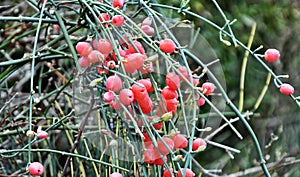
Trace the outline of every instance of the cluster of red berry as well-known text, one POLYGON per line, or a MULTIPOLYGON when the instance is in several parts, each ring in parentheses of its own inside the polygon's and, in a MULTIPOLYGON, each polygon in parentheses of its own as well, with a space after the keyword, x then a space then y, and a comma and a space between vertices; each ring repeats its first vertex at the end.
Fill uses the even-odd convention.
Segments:
MULTIPOLYGON (((269 62, 273 62, 277 61, 280 57, 280 52, 276 49, 270 49, 266 50, 266 51, 264 55, 265 60, 269 62)), ((294 87, 292 85, 285 83, 284 83, 279 86, 279 89, 281 93, 286 95, 290 95, 294 93, 294 87)))

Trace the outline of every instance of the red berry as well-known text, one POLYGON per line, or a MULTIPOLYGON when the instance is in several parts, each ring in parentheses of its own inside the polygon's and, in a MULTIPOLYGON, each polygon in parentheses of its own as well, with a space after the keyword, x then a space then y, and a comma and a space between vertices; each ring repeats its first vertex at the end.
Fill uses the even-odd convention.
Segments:
POLYGON ((112 90, 110 91, 117 92, 122 88, 122 83, 123 85, 121 78, 118 76, 116 75, 112 75, 114 76, 109 76, 106 81, 106 87, 107 91, 112 90))
POLYGON ((112 17, 112 24, 117 27, 121 27, 124 23, 124 21, 125 21, 123 16, 121 15, 116 15, 112 17))
POLYGON ((173 137, 172 138, 174 142, 174 147, 175 149, 186 148, 188 146, 188 142, 187 138, 183 135, 182 134, 178 134, 173 137))
POLYGON ((33 162, 32 164, 31 162, 28 168, 29 173, 34 176, 39 176, 43 174, 44 168, 42 164, 38 162, 33 162))
POLYGON ((152 144, 152 143, 151 139, 148 133, 144 132, 146 133, 143 133, 144 137, 144 142, 146 143, 147 142, 151 142, 150 144, 152 144))
MULTIPOLYGON (((159 123, 153 124, 154 129, 159 130, 163 127, 163 126, 162 122, 157 122, 159 123)), ((148 116, 147 118, 150 122, 153 121, 157 121, 159 118, 159 116, 148 116)))
POLYGON ((186 172, 184 177, 189 177, 194 177, 195 175, 195 173, 191 170, 187 168, 186 167, 186 171, 184 168, 180 168, 182 169, 178 170, 177 177, 182 177, 184 176, 182 176, 184 174, 184 172, 186 172), (180 170, 182 172, 180 173, 180 170), (182 173, 183 174, 181 175, 181 174, 182 173))
POLYGON ((107 64, 106 64, 109 69, 114 69, 116 65, 115 61, 111 60, 112 61, 108 61, 107 64))
POLYGON ((144 65, 141 67, 137 69, 143 74, 146 74, 154 72, 153 65, 153 64, 151 61, 149 64, 148 62, 144 68, 144 65))
POLYGON ((155 33, 154 27, 153 29, 151 26, 147 25, 143 25, 141 28, 144 33, 148 35, 151 35, 155 33))
POLYGON ((159 46, 160 50, 166 53, 173 53, 175 51, 176 47, 175 43, 170 39, 165 39, 161 41, 160 40, 159 46))
POLYGON ((192 144, 192 150, 197 151, 202 151, 206 148, 207 144, 202 138, 198 138, 194 140, 192 144))
POLYGON ((198 74, 193 74, 193 76, 197 76, 193 78, 193 82, 194 86, 197 86, 199 84, 200 80, 197 75, 198 74))
POLYGON ((138 99, 137 101, 143 113, 146 114, 150 113, 152 111, 153 105, 151 100, 148 95, 142 99, 138 99))
POLYGON ((111 176, 108 177, 123 177, 122 174, 118 173, 119 172, 115 172, 109 175, 111 176))
POLYGON ((133 45, 131 44, 129 44, 127 51, 126 49, 127 54, 137 53, 138 52, 142 54, 145 54, 145 51, 143 45, 139 42, 135 40, 133 41, 133 45), (137 51, 135 48, 135 47, 138 49, 137 51))
POLYGON ((113 109, 121 109, 122 107, 122 106, 118 100, 114 99, 110 102, 110 107, 113 109))
POLYGON ((125 58, 125 60, 123 62, 124 68, 127 73, 132 73, 138 69, 139 68, 143 66, 145 58, 146 60, 147 56, 139 53, 131 53, 133 54, 128 54, 125 58))
POLYGON ((114 94, 112 92, 108 91, 109 92, 105 92, 103 95, 103 101, 106 102, 111 102, 114 98, 114 94))
POLYGON ((134 100, 134 96, 132 91, 129 89, 122 89, 119 94, 119 99, 123 105, 124 104, 126 106, 131 104, 134 100))
POLYGON ((110 20, 110 16, 106 13, 101 13, 101 17, 100 15, 98 18, 101 24, 98 25, 103 25, 104 28, 106 28, 106 26, 110 23, 108 23, 110 20), (103 22, 108 22, 106 23, 101 23, 103 22))
POLYGON ((140 86, 136 84, 135 83, 132 87, 132 91, 134 95, 134 98, 137 100, 142 100, 146 98, 146 97, 150 98, 149 97, 147 90, 145 86, 143 87, 140 86))
MULTIPOLYGON (((179 72, 187 79, 189 80, 189 76, 188 69, 184 66, 182 66, 178 68, 179 72)), ((183 79, 180 75, 180 80, 184 80, 183 79)))
POLYGON ((152 164, 154 163, 156 159, 160 158, 160 155, 157 150, 153 147, 152 147, 148 149, 145 149, 143 156, 144 160, 144 162, 149 163, 147 164, 152 164))
POLYGON ((148 17, 147 17, 143 20, 142 25, 142 26, 145 25, 151 26, 152 22, 152 18, 148 17))
POLYGON ((164 159, 164 160, 162 159, 161 157, 157 158, 153 163, 153 164, 163 166, 164 165, 164 161, 165 160, 167 162, 167 157, 165 156, 163 156, 164 159))
POLYGON ((100 39, 97 41, 98 40, 93 40, 93 45, 95 49, 96 49, 103 54, 110 54, 108 53, 112 52, 113 47, 112 46, 111 42, 107 39, 100 39))
POLYGON ((76 46, 76 51, 82 56, 87 57, 93 49, 92 50, 92 46, 87 42, 78 42, 76 46))
POLYGON ((113 0, 113 7, 116 8, 120 8, 121 9, 122 8, 124 4, 124 0, 113 0))
POLYGON ((273 62, 277 61, 280 57, 280 52, 276 49, 268 49, 265 53, 265 60, 269 62, 273 62))
POLYGON ((103 62, 105 57, 104 56, 104 55, 97 50, 92 50, 94 51, 91 51, 87 58, 88 59, 90 63, 103 62))
POLYGON ((292 85, 285 83, 281 85, 280 86, 280 91, 281 93, 286 95, 290 95, 294 93, 294 87, 292 85))
POLYGON ((210 82, 206 82, 205 84, 204 82, 202 86, 203 92, 206 96, 207 95, 212 94, 210 93, 214 92, 215 87, 216 88, 214 84, 210 82))
POLYGON ((170 169, 164 169, 163 173, 163 177, 173 177, 174 175, 174 171, 171 167, 170 169), (170 172, 171 172, 171 173, 170 174, 170 172))
POLYGON ((147 91, 147 92, 151 92, 155 90, 154 89, 152 85, 151 81, 148 77, 147 79, 142 79, 138 81, 138 83, 143 84, 145 87, 147 91))
POLYGON ((167 112, 171 112, 173 114, 176 112, 178 104, 178 100, 176 98, 170 99, 164 99, 163 97, 163 100, 167 110, 167 112))
POLYGON ((81 67, 86 67, 90 66, 90 62, 88 58, 84 57, 82 57, 78 59, 78 62, 81 67))
POLYGON ((48 133, 45 131, 40 130, 38 131, 37 132, 37 137, 41 139, 46 138, 48 137, 48 133))
POLYGON ((169 89, 177 90, 180 86, 180 79, 179 75, 175 74, 177 73, 172 72, 170 73, 168 73, 166 77, 166 84, 171 88, 169 89))
POLYGON ((196 101, 198 107, 199 106, 203 106, 205 103, 205 99, 204 98, 200 98, 200 99, 196 101))
POLYGON ((169 99, 174 99, 172 98, 178 99, 178 95, 176 91, 176 90, 171 89, 169 86, 165 86, 167 87, 164 87, 161 93, 164 98, 168 100, 169 99))
POLYGON ((163 137, 161 141, 160 139, 157 143, 158 148, 162 155, 167 155, 169 152, 170 154, 170 152, 167 147, 168 146, 171 151, 174 149, 174 142, 171 138, 165 137, 163 137), (164 145, 163 141, 164 141, 167 146, 164 145))

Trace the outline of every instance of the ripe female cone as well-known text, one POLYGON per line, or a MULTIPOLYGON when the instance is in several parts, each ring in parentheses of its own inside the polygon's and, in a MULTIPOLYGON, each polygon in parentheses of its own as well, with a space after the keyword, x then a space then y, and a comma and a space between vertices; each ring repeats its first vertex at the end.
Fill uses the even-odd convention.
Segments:
POLYGON ((138 81, 138 83, 143 84, 146 88, 147 92, 151 92, 155 90, 154 89, 150 79, 148 78, 146 79, 142 79, 138 81))
POLYGON ((117 27, 121 27, 124 23, 124 21, 125 21, 123 16, 121 15, 116 15, 112 17, 112 24, 117 27))
POLYGON ((164 161, 166 162, 167 162, 167 157, 166 156, 162 156, 164 157, 162 158, 160 157, 153 162, 153 164, 157 165, 162 166, 164 165, 164 161), (164 158, 164 159, 163 161, 163 158, 164 158))
POLYGON ((76 51, 82 56, 87 57, 93 49, 92 50, 92 46, 87 42, 78 42, 76 46, 76 51))
POLYGON ((123 177, 122 174, 118 173, 119 172, 115 172, 109 175, 111 176, 108 177, 123 177))
POLYGON ((166 155, 170 153, 170 150, 169 152, 168 148, 172 151, 174 148, 174 142, 171 138, 165 137, 163 137, 161 141, 160 139, 157 143, 158 148, 162 155, 166 155), (163 141, 164 141, 166 145, 164 145, 163 141))
POLYGON ((128 49, 126 51, 127 54, 138 53, 145 54, 145 51, 143 45, 139 42, 135 40, 133 41, 133 45, 131 44, 129 44, 128 49), (139 50, 134 49, 136 48, 139 50))
POLYGON ((147 17, 143 20, 142 25, 142 26, 146 25, 151 26, 152 22, 152 18, 151 17, 147 17))
POLYGON ((160 158, 160 154, 158 152, 155 148, 151 146, 150 148, 146 149, 145 150, 143 155, 144 161, 145 162, 149 164, 153 164, 155 161, 156 160, 159 158, 160 158))
POLYGON ((153 29, 151 26, 147 25, 143 25, 141 28, 144 33, 148 35, 151 35, 155 33, 154 27, 153 29))
POLYGON ((166 77, 166 84, 171 88, 169 89, 177 90, 180 86, 180 79, 179 75, 175 74, 177 73, 172 72, 170 73, 168 73, 166 77))
POLYGON ((123 62, 124 68, 127 73, 132 73, 138 69, 139 68, 143 66, 144 62, 145 59, 146 61, 147 56, 139 53, 132 53, 134 54, 129 54, 125 56, 125 60, 123 62))
POLYGON ((197 100, 197 102, 196 102, 198 106, 203 106, 205 103, 205 99, 203 98, 199 98, 201 99, 197 100))
POLYGON ((124 104, 126 106, 131 104, 134 100, 134 96, 133 92, 129 89, 122 89, 119 94, 119 99, 123 105, 124 104))
POLYGON ((167 112, 171 112, 173 114, 176 112, 178 104, 178 100, 176 98, 170 99, 164 99, 163 97, 163 100, 167 110, 167 112))
POLYGON ((37 137, 41 139, 46 138, 48 137, 48 133, 46 131, 40 130, 38 131, 37 132, 37 137))
POLYGON ((106 81, 106 87, 107 91, 110 91, 117 92, 122 88, 122 84, 123 84, 121 79, 120 77, 116 75, 111 75, 113 76, 109 76, 106 81))
POLYGON ((113 109, 117 109, 115 110, 119 109, 122 109, 122 105, 120 103, 117 99, 113 99, 110 103, 110 107, 113 109))
POLYGON ((43 174, 44 168, 42 164, 38 162, 33 162, 32 164, 31 162, 28 168, 29 173, 34 176, 39 176, 43 174))
POLYGON ((175 51, 176 47, 175 43, 170 39, 165 39, 159 42, 159 46, 160 50, 166 53, 173 53, 175 51))
POLYGON ((286 95, 290 95, 294 93, 294 87, 292 85, 285 83, 281 85, 280 86, 280 91, 281 93, 286 95))
POLYGON ((90 62, 88 58, 82 56, 82 57, 78 59, 78 62, 81 67, 86 67, 90 66, 90 62))
POLYGON ((266 50, 266 51, 264 56, 266 61, 270 62, 274 62, 278 60, 280 57, 280 52, 276 49, 270 49, 266 50))
POLYGON ((132 91, 134 95, 134 98, 137 100, 142 100, 146 98, 147 96, 150 100, 146 87, 145 86, 143 87, 136 84, 135 83, 132 87, 132 91))
POLYGON ((151 100, 148 95, 143 99, 138 99, 137 101, 143 113, 146 114, 150 113, 152 111, 153 105, 151 100))
POLYGON ((205 84, 204 82, 202 86, 203 92, 205 95, 208 95, 214 92, 215 87, 216 88, 214 84, 210 82, 205 82, 205 84))
POLYGON ((191 170, 187 168, 186 169, 182 168, 179 170, 178 169, 177 177, 194 177, 195 175, 195 173, 191 170), (184 171, 185 173, 186 171, 185 176, 181 176, 184 175, 184 171))
POLYGON ((104 55, 97 50, 92 50, 88 56, 87 59, 88 59, 90 63, 103 62, 105 57, 104 56, 104 55))
POLYGON ((116 8, 122 8, 124 4, 124 0, 113 0, 113 7, 116 8))
MULTIPOLYGON (((189 79, 188 69, 184 66, 182 66, 178 68, 179 71, 188 81, 189 79)), ((180 75, 180 79, 181 81, 184 80, 180 75)))
POLYGON ((108 21, 110 21, 110 16, 106 13, 101 13, 101 14, 98 18, 100 22, 99 26, 100 25, 102 25, 105 29, 107 25, 109 25, 108 21), (101 23, 103 22, 108 22, 106 23, 101 23))
POLYGON ((104 102, 111 102, 114 98, 114 94, 111 92, 109 91, 104 93, 102 98, 104 102))
POLYGON ((178 99, 178 95, 176 91, 176 90, 171 89, 169 86, 165 86, 167 87, 164 87, 161 93, 164 98, 167 99, 174 99, 172 98, 178 99))
POLYGON ((207 144, 202 138, 198 138, 194 140, 192 144, 192 150, 197 151, 201 151, 205 150, 205 149, 207 145, 207 144))
POLYGON ((93 47, 103 54, 110 54, 108 53, 112 52, 113 47, 112 46, 111 42, 107 39, 99 39, 97 42, 96 38, 94 41, 93 39, 92 45, 93 43, 93 47))
POLYGON ((173 137, 172 138, 174 142, 174 148, 177 149, 186 148, 188 146, 188 142, 187 138, 183 135, 182 134, 178 134, 173 137))
POLYGON ((163 177, 173 177, 174 173, 174 171, 171 167, 170 169, 164 169, 163 173, 163 177), (170 174, 170 172, 171 172, 171 173, 170 174))

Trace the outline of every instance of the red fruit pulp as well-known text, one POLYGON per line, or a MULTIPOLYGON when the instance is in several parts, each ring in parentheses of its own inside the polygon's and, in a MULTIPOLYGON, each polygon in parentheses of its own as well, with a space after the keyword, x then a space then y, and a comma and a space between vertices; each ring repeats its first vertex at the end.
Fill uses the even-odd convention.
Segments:
POLYGON ((98 40, 93 40, 93 44, 94 48, 95 48, 100 52, 103 54, 107 54, 106 55, 110 53, 111 51, 112 53, 112 48, 113 50, 111 42, 107 39, 100 39, 97 41, 98 40))

